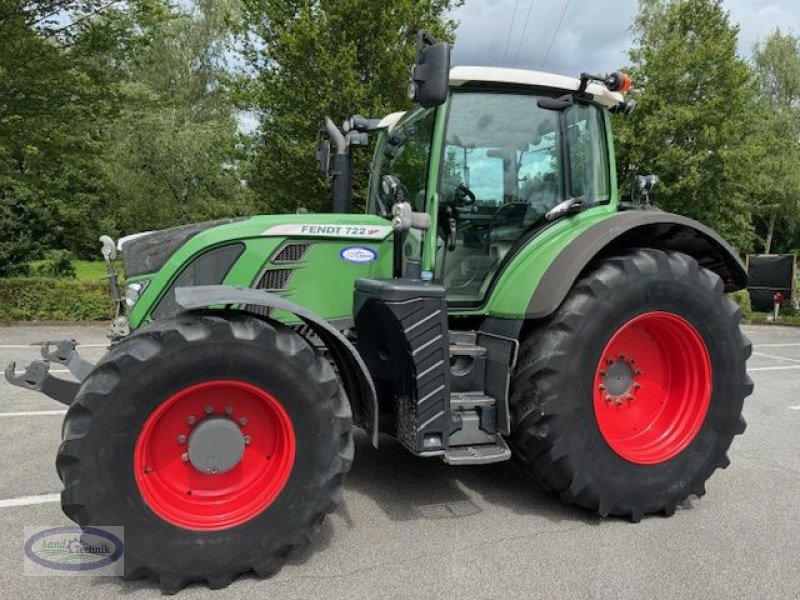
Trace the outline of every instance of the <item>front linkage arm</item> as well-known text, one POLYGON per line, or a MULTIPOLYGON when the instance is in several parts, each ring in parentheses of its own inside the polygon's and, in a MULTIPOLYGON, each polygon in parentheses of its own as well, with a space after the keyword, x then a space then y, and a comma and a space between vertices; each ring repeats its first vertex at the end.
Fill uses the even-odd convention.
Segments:
POLYGON ((30 364, 21 375, 16 375, 16 363, 12 362, 5 368, 5 378, 10 384, 41 392, 47 396, 67 406, 71 405, 78 391, 80 384, 95 366, 81 357, 75 349, 76 344, 75 340, 64 340, 59 342, 46 342, 42 344, 41 353, 44 360, 37 360, 30 364), (49 371, 51 361, 65 365, 78 381, 74 382, 54 377, 49 371))

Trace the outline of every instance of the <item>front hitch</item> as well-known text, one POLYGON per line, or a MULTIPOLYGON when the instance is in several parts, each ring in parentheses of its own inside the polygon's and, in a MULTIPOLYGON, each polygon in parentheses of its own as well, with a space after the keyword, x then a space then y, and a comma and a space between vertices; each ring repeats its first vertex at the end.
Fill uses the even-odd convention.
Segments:
POLYGON ((79 388, 79 383, 56 378, 49 373, 50 363, 45 360, 36 360, 27 367, 22 375, 15 375, 16 362, 9 363, 5 370, 5 378, 10 384, 40 392, 53 399, 68 406, 72 404, 79 388))
POLYGON ((11 361, 5 370, 5 378, 10 384, 41 392, 47 396, 67 406, 72 405, 81 383, 95 366, 80 356, 75 348, 76 344, 75 340, 68 339, 57 342, 44 342, 41 347, 41 353, 44 360, 36 360, 29 365, 21 375, 16 375, 16 363, 11 361), (53 376, 49 371, 51 362, 65 365, 78 382, 64 380, 53 376))

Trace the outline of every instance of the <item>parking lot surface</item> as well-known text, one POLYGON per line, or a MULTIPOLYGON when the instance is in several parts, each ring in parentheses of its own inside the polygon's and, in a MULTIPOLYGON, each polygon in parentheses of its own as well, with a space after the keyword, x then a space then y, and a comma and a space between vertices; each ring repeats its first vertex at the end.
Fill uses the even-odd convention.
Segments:
MULTIPOLYGON (((746 433, 736 438, 730 451, 731 467, 712 476, 703 499, 690 498, 671 519, 652 515, 636 525, 619 519, 601 519, 580 509, 563 506, 557 498, 537 488, 512 462, 476 467, 449 467, 437 459, 415 459, 390 438, 382 437, 380 450, 373 449, 364 435, 357 435, 356 460, 347 482, 344 505, 326 520, 312 548, 294 557, 273 579, 260 580, 251 575, 216 593, 196 584, 179 593, 181 597, 301 599, 320 598, 419 598, 442 599, 525 598, 800 599, 800 329, 777 327, 745 327, 755 347, 749 366, 756 392, 745 401, 746 433)), ((0 545, 0 598, 152 598, 160 595, 155 584, 102 577, 35 577, 23 575, 23 527, 68 525, 57 501, 61 486, 53 466, 64 412, 56 402, 1 381, 0 386, 0 528, 5 542, 0 545)), ((17 326, 0 328, 0 367, 15 359, 21 365, 38 358, 37 342, 70 337, 78 339, 82 355, 94 361, 104 354, 105 326, 17 326)))

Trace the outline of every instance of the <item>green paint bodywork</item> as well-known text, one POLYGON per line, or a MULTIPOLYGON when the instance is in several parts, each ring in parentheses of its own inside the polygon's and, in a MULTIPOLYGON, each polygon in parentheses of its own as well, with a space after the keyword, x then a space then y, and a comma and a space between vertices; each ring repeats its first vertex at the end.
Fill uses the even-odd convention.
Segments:
MULTIPOLYGON (((294 272, 284 290, 274 292, 308 308, 329 321, 352 318, 354 281, 360 277, 391 278, 393 274, 393 233, 382 239, 345 239, 332 237, 304 237, 300 235, 264 235, 267 229, 281 225, 326 224, 334 225, 387 226, 389 222, 375 214, 285 214, 254 217, 208 229, 189 239, 157 273, 128 281, 151 280, 129 315, 129 325, 134 329, 151 320, 151 313, 174 280, 193 259, 208 250, 234 242, 243 242, 245 249, 224 280, 224 284, 253 287, 266 269, 292 268, 294 272), (301 262, 291 265, 273 264, 268 261, 290 239, 313 243, 301 262), (352 264, 340 259, 340 251, 347 246, 366 246, 378 252, 378 260, 369 264, 352 264)), ((532 295, 548 266, 583 231, 616 213, 618 209, 618 194, 610 118, 605 110, 611 189, 611 200, 571 217, 565 218, 547 228, 516 252, 496 278, 483 305, 467 308, 452 307, 452 315, 484 315, 509 319, 524 319, 532 295)), ((422 269, 433 272, 435 268, 440 166, 442 161, 448 105, 437 108, 428 176, 427 209, 433 224, 423 237, 422 269)), ((282 320, 293 321, 291 315, 275 315, 282 320)))
POLYGON ((192 259, 210 249, 234 242, 242 242, 246 248, 224 280, 224 284, 252 287, 258 280, 265 269, 295 269, 286 288, 276 293, 303 305, 325 318, 331 320, 349 318, 352 314, 354 280, 364 277, 387 278, 392 277, 392 235, 383 240, 367 239, 348 239, 294 235, 265 236, 264 232, 272 227, 289 224, 310 224, 376 226, 386 226, 388 221, 373 215, 335 214, 283 215, 258 216, 208 229, 189 239, 155 275, 138 279, 151 279, 129 316, 129 325, 134 329, 150 320, 150 314, 172 282, 192 259), (291 264, 267 264, 268 259, 288 240, 306 241, 312 244, 300 262, 291 264), (367 264, 352 264, 341 259, 339 254, 342 249, 349 246, 363 246, 375 250, 378 255, 377 261, 367 264))

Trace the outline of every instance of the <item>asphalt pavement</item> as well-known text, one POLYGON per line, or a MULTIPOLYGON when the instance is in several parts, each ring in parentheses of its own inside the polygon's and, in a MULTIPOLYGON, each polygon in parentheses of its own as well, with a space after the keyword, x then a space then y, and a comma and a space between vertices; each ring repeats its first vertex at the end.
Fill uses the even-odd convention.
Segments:
MULTIPOLYGON (((577 508, 563 506, 557 498, 537 488, 512 462, 476 467, 449 467, 437 459, 415 459, 390 438, 382 437, 380 450, 373 449, 364 435, 358 434, 355 463, 347 481, 344 504, 325 523, 312 548, 294 557, 275 577, 264 581, 249 575, 216 593, 196 584, 181 592, 179 597, 303 599, 324 598, 528 599, 532 598, 657 599, 800 599, 800 329, 777 327, 745 327, 755 346, 749 365, 756 392, 746 400, 744 414, 749 426, 730 449, 731 467, 712 476, 703 499, 690 499, 670 518, 648 517, 636 525, 619 519, 602 519, 577 508)), ((61 486, 53 465, 63 417, 62 406, 38 394, 10 386, 0 381, 0 528, 5 543, 0 544, 0 598, 154 598, 160 595, 156 586, 147 582, 126 582, 110 577, 38 577, 23 575, 23 527, 68 525, 57 501, 61 486)), ((23 364, 38 357, 37 342, 75 337, 84 356, 95 361, 105 352, 105 325, 69 326, 17 326, 0 328, 0 367, 14 359, 23 364)))

